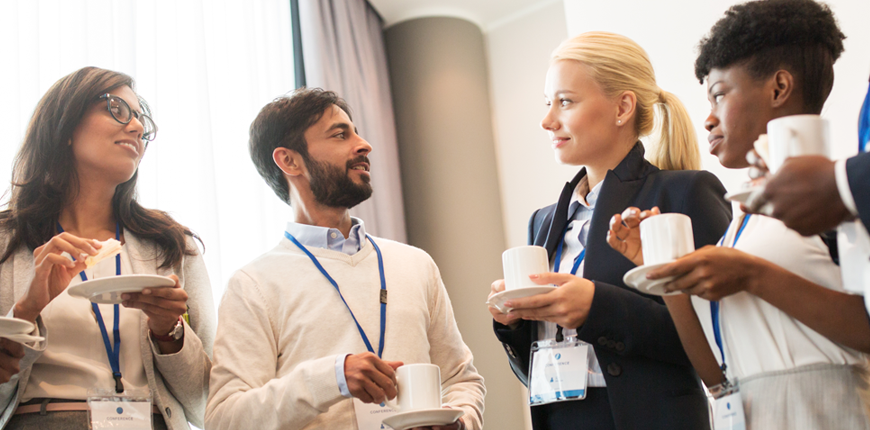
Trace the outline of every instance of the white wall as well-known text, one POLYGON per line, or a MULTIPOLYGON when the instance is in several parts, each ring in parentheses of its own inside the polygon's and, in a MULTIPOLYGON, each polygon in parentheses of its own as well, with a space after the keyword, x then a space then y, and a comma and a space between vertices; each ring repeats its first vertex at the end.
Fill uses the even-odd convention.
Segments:
POLYGON ((543 87, 550 54, 568 35, 562 0, 539 2, 540 7, 490 30, 487 35, 492 106, 505 230, 506 246, 511 247, 527 244, 527 221, 534 210, 554 202, 566 181, 570 180, 577 171, 575 167, 558 165, 555 161, 551 143, 539 124, 545 113, 543 87))

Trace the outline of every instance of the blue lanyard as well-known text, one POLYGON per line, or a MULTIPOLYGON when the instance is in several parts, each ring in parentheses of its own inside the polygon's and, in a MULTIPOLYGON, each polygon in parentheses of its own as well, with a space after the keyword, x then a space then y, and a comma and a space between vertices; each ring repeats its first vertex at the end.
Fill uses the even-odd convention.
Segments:
MULTIPOLYGON (((557 247, 553 272, 558 273, 560 268, 565 238, 573 217, 579 207, 579 206, 576 207, 573 213, 569 214, 568 220, 562 232, 561 239, 557 247)), ((586 249, 584 248, 575 259, 570 273, 575 276, 583 259, 584 261, 586 249)))
MULTIPOLYGON (((99 306, 95 303, 91 303, 94 314, 99 326, 110 365, 115 383, 116 394, 124 392, 124 387, 121 379, 122 375, 120 371, 120 346, 121 342, 119 330, 119 319, 120 309, 118 304, 114 304, 114 325, 113 329, 114 349, 110 343, 106 327, 103 320, 99 306)), ((120 253, 115 256, 116 268, 116 276, 121 275, 121 268, 120 253)), ((83 282, 89 281, 83 269, 79 274, 83 282)), ((119 224, 116 223, 116 240, 120 240, 120 231, 119 224)), ((64 231, 59 222, 57 226, 60 233, 64 231)))
MULTIPOLYGON (((710 303, 712 323, 715 341, 720 351, 722 362, 721 368, 724 373, 727 368, 726 361, 723 345, 720 326, 719 305, 719 301, 711 301, 710 303)), ((736 234, 733 242, 731 246, 733 248, 735 247, 751 216, 751 214, 746 214, 736 234)), ((723 243, 724 245, 725 236, 719 242, 720 247, 723 243)))
MULTIPOLYGON (((304 252, 318 269, 334 287, 342 301, 348 310, 355 323, 368 351, 373 353, 375 352, 367 336, 343 296, 336 281, 331 277, 319 262, 315 256, 293 236, 289 233, 285 231, 284 236, 291 241, 304 252)), ((386 319, 386 290, 385 274, 382 255, 380 250, 370 235, 366 234, 366 236, 373 246, 377 254, 381 288, 380 299, 380 334, 379 347, 377 353, 378 358, 382 358, 384 346, 385 325, 386 319)))
POLYGON ((868 92, 865 98, 859 118, 859 153, 867 152, 870 141, 870 88, 868 88, 868 92))
MULTIPOLYGON (((563 249, 564 239, 564 234, 562 239, 559 243, 556 254, 555 258, 554 267, 554 272, 558 273, 560 268, 561 261, 563 249)), ((580 264, 584 261, 586 249, 584 248, 575 259, 570 273, 573 275, 576 275, 580 264)))

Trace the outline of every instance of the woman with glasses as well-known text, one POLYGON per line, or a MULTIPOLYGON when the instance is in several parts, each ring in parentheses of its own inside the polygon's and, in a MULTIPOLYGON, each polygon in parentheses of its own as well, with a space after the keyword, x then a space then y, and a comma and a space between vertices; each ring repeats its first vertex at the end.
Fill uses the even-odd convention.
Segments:
POLYGON ((42 341, 18 345, 5 340, 0 345, 0 382, 0 403, 7 405, 0 418, 3 429, 87 429, 102 422, 125 420, 153 425, 154 429, 189 429, 188 421, 201 426, 207 394, 214 326, 213 302, 206 268, 190 231, 163 212, 142 207, 136 200, 137 168, 157 129, 143 100, 133 90, 133 79, 121 73, 87 66, 55 82, 37 105, 14 165, 11 194, 7 209, 0 213, 0 313, 33 322, 42 341), (122 304, 97 304, 69 295, 68 288, 89 280, 136 274, 168 275, 175 285, 121 294, 122 304), (121 253, 91 266, 84 259, 97 255, 107 239, 117 239, 121 244, 121 253), (109 405, 111 415, 99 413, 109 405))

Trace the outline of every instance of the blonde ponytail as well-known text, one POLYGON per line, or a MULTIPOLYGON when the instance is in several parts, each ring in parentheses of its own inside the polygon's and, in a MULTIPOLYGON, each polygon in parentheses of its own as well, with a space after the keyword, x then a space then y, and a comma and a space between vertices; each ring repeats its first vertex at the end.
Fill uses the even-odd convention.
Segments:
POLYGON ((700 170, 700 153, 695 132, 688 114, 683 104, 674 94, 661 90, 659 96, 661 102, 655 105, 659 111, 659 120, 655 127, 659 132, 658 141, 651 153, 649 158, 651 163, 664 170, 700 170))
POLYGON ((695 170, 700 168, 700 156, 694 129, 684 106, 676 96, 660 89, 656 82, 653 67, 646 52, 634 41, 624 36, 606 32, 586 32, 564 42, 553 53, 550 61, 573 60, 585 65, 607 96, 615 97, 626 91, 631 91, 636 95, 635 126, 638 137, 652 137, 657 141, 647 153, 649 161, 663 170, 695 170), (657 138, 653 135, 656 128, 660 131, 657 138), (658 107, 659 115, 654 114, 658 107))

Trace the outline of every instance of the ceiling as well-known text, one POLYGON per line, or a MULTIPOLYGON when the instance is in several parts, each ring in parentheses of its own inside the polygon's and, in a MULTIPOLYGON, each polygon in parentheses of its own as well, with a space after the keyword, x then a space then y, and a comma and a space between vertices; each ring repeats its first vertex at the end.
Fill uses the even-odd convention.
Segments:
POLYGON ((510 21, 516 16, 525 14, 531 11, 560 0, 368 0, 383 18, 386 26, 415 18, 437 16, 449 16, 465 19, 475 23, 485 31, 498 26, 502 23, 510 21))

